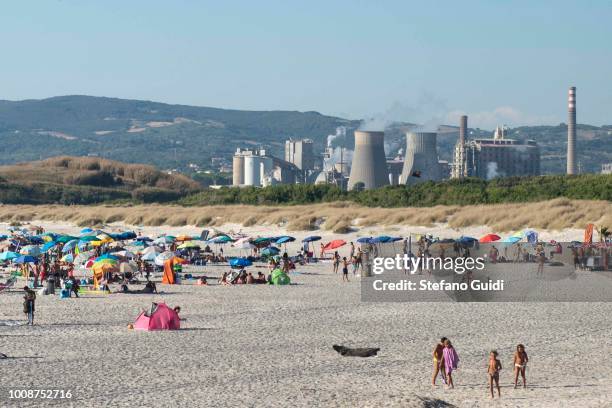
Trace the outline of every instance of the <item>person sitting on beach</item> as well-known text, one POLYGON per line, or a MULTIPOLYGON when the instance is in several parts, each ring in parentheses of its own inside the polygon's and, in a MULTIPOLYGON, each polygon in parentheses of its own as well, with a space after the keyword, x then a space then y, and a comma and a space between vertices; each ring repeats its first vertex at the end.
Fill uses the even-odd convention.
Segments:
POLYGON ((526 376, 525 372, 527 363, 529 360, 523 344, 518 344, 516 350, 514 354, 514 363, 515 379, 514 388, 517 388, 518 379, 519 373, 522 377, 523 383, 523 387, 526 388, 526 376))
POLYGON ((201 277, 200 280, 200 285, 208 285, 207 280, 207 278, 205 277, 201 277))
POLYGON ((251 271, 247 275, 246 280, 246 284, 254 284, 255 282, 254 276, 253 278, 251 271))
POLYGON ((266 283, 266 278, 264 274, 260 271, 259 270, 257 278, 255 283, 264 284, 266 283))
POLYGON ((444 342, 443 356, 445 369, 448 385, 452 388, 454 388, 454 384, 452 376, 452 371, 458 369, 459 357, 456 351, 449 340, 447 338, 444 342))
POLYGON ((446 337, 442 337, 439 343, 437 343, 432 353, 433 357, 433 365, 432 386, 436 385, 435 383, 438 375, 440 372, 442 379, 443 383, 446 384, 446 380, 443 355, 444 343, 447 339, 446 337))
POLYGON ((497 248, 493 245, 489 253, 489 255, 491 263, 497 263, 499 252, 497 248))
POLYGON ((494 397, 494 382, 498 392, 498 397, 501 397, 501 393, 499 383, 499 372, 502 368, 501 361, 497 358, 498 354, 496 350, 491 350, 490 354, 487 371, 491 396, 492 400, 494 397))
POLYGON ((228 278, 230 274, 231 273, 226 272, 225 271, 219 281, 222 285, 232 285, 232 282, 229 281, 228 278))

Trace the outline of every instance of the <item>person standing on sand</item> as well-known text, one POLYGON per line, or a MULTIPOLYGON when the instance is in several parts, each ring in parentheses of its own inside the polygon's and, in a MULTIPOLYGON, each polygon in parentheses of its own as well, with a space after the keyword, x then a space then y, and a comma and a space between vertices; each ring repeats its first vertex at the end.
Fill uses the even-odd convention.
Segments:
POLYGON ((348 275, 348 266, 349 262, 348 262, 346 257, 343 257, 342 260, 342 266, 343 264, 342 270, 343 276, 342 280, 348 282, 349 282, 348 275))
POLYGON ((501 361, 497 358, 498 354, 496 350, 491 350, 490 355, 487 371, 491 396, 492 400, 494 397, 494 382, 498 392, 498 397, 501 397, 501 393, 499 383, 499 372, 502 368, 501 361))
POLYGON ((545 253, 544 248, 542 244, 538 244, 535 249, 536 253, 536 258, 538 263, 537 274, 539 276, 543 276, 544 267, 545 259, 545 253))
POLYGON ((514 363, 515 379, 514 388, 517 388, 518 379, 519 373, 522 377, 523 383, 523 388, 526 388, 526 375, 525 373, 526 369, 526 365, 529 360, 523 344, 518 344, 516 351, 514 355, 514 363))
POLYGON ((325 248, 323 243, 321 243, 320 246, 320 254, 319 258, 323 258, 324 256, 325 248))
POLYGON ((334 252, 333 265, 333 272, 336 273, 338 272, 339 267, 340 263, 340 259, 341 259, 339 254, 338 251, 336 251, 334 252))
POLYGON ((452 376, 452 372, 458 368, 459 358, 457 353, 451 343, 447 338, 444 342, 443 356, 445 369, 448 385, 450 388, 454 388, 454 382, 452 376))
POLYGON ((353 242, 350 242, 350 250, 349 259, 352 259, 354 255, 355 251, 355 246, 353 242))
POLYGON ((26 286, 23 288, 25 293, 24 298, 24 302, 23 306, 24 312, 28 317, 28 325, 33 325, 35 307, 36 293, 28 287, 26 286))
POLYGON ((435 386, 435 384, 438 374, 441 373, 442 380, 444 384, 446 384, 446 380, 444 363, 443 352, 444 347, 444 343, 447 339, 446 337, 442 337, 439 343, 437 343, 432 353, 433 357, 433 365, 432 386, 435 386))

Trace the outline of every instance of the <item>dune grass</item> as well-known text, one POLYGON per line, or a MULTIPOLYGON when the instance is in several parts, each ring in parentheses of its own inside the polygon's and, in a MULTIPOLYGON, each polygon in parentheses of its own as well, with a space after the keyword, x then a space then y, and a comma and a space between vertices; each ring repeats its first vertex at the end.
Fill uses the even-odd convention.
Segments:
POLYGON ((612 226, 612 203, 605 201, 572 200, 560 198, 548 201, 529 203, 462 206, 436 206, 428 208, 369 208, 346 202, 341 202, 296 206, 251 206, 245 205, 186 207, 170 205, 98 206, 24 205, 0 205, 0 222, 19 222, 41 220, 73 223, 80 226, 102 225, 115 222, 120 222, 130 225, 158 226, 163 225, 177 226, 190 225, 201 227, 217 227, 229 222, 247 226, 260 225, 278 225, 294 231, 300 231, 321 229, 343 233, 353 228, 402 225, 411 226, 431 226, 438 223, 447 224, 453 228, 485 225, 497 232, 513 231, 528 227, 537 229, 558 230, 569 228, 582 228, 589 223, 612 226))

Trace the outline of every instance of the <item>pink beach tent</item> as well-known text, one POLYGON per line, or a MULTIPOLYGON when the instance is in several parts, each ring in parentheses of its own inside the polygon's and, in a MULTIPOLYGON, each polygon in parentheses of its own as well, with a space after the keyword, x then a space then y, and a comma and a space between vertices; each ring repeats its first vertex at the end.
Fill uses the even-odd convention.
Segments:
POLYGON ((180 329, 180 320, 178 315, 174 310, 169 308, 165 303, 153 303, 151 307, 150 311, 141 313, 134 323, 134 329, 139 330, 176 330, 180 329))

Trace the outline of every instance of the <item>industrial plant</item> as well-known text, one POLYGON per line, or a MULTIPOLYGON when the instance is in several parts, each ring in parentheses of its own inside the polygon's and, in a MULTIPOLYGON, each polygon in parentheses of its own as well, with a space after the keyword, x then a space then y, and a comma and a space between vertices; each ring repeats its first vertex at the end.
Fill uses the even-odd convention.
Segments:
MULTIPOLYGON (((383 130, 354 130, 354 150, 349 150, 344 147, 347 141, 347 127, 338 127, 335 134, 328 136, 326 147, 322 154, 316 153, 315 144, 311 139, 286 140, 284 148, 284 160, 271 156, 263 149, 237 149, 233 159, 233 186, 264 186, 282 183, 333 184, 345 190, 360 189, 372 189, 390 185, 410 185, 423 182, 474 177, 486 179, 515 176, 534 176, 540 174, 540 148, 535 140, 521 140, 507 137, 507 128, 499 125, 490 138, 471 138, 468 126, 468 116, 462 115, 459 122, 458 137, 452 156, 452 163, 439 159, 437 142, 438 132, 405 131, 405 148, 395 149, 398 155, 387 157, 385 150, 385 134, 383 130), (342 141, 341 146, 337 145, 336 139, 342 141)), ((576 174, 576 87, 569 87, 568 99, 567 174, 576 174)), ((605 166, 601 172, 611 171, 609 166, 605 166)))

